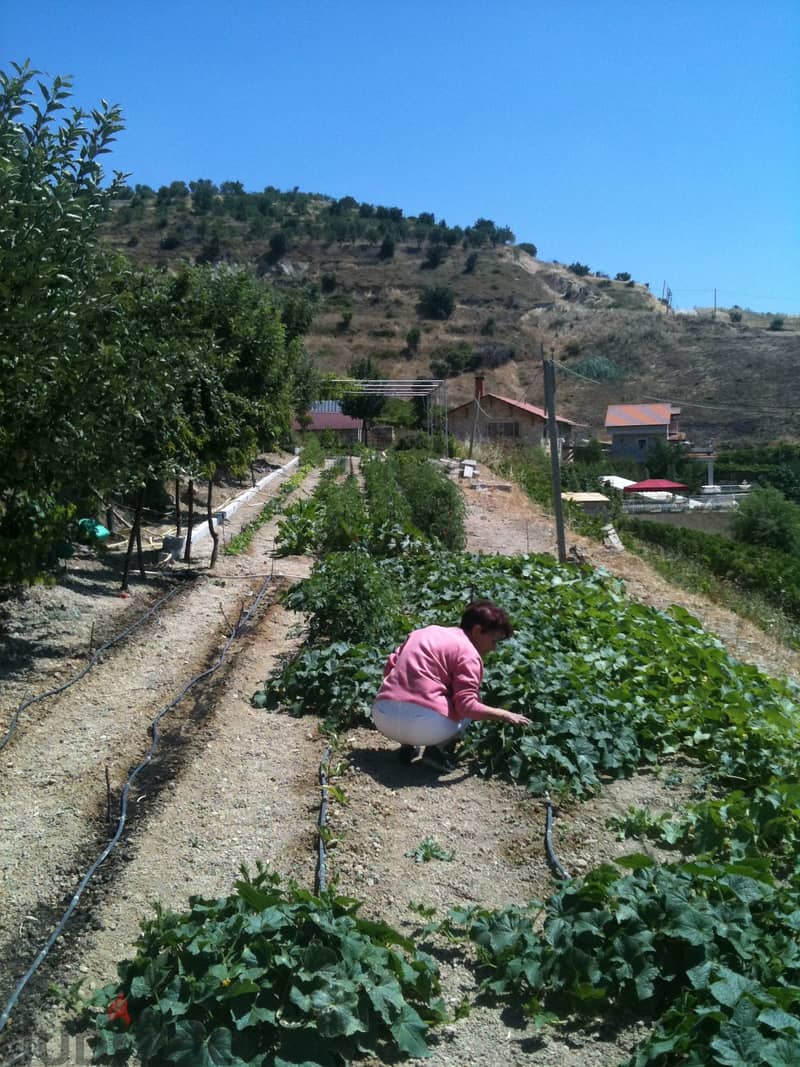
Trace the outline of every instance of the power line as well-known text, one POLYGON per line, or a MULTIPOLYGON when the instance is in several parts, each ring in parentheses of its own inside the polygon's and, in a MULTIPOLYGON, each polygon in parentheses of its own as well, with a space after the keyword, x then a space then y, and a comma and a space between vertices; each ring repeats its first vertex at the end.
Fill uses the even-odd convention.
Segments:
MULTIPOLYGON (((717 288, 716 292, 736 295, 742 299, 757 300, 777 300, 793 301, 798 299, 797 294, 788 295, 762 295, 744 294, 737 290, 729 290, 717 288)), ((673 288, 672 293, 714 293, 714 287, 705 287, 703 288, 673 288)))

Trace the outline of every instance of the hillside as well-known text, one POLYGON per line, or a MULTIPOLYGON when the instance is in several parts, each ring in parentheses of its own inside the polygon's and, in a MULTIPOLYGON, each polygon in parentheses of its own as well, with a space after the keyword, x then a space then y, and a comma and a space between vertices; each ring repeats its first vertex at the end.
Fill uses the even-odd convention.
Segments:
POLYGON ((427 214, 407 219, 400 210, 271 189, 250 195, 234 182, 213 193, 201 183, 193 183, 193 197, 181 182, 155 192, 140 190, 119 202, 105 232, 109 243, 140 264, 173 268, 182 262, 249 262, 275 289, 303 294, 314 302, 314 317, 305 342, 322 371, 344 373, 354 359, 372 356, 387 377, 448 376, 451 405, 471 397, 473 371, 485 373, 487 389, 542 404, 541 349, 565 366, 558 380, 559 411, 587 425, 587 434, 602 435, 606 405, 659 397, 683 408, 682 427, 695 445, 731 445, 800 437, 795 414, 800 400, 800 317, 784 316, 779 330, 772 317, 738 309, 672 314, 645 284, 593 274, 578 276, 564 265, 537 260, 534 245, 514 245, 512 232, 482 218, 466 229, 451 227, 427 214), (420 295, 431 287, 451 292, 454 308, 436 319, 419 310, 420 295))

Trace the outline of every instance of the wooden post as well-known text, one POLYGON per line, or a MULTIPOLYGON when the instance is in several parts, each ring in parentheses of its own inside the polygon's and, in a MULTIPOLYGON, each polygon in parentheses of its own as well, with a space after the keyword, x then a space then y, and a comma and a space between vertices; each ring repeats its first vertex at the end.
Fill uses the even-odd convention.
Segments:
POLYGON ((548 433, 550 446, 553 501, 557 537, 558 557, 560 563, 566 562, 566 552, 561 493, 559 448, 556 408, 555 373, 554 363, 545 359, 542 346, 542 353, 548 433))

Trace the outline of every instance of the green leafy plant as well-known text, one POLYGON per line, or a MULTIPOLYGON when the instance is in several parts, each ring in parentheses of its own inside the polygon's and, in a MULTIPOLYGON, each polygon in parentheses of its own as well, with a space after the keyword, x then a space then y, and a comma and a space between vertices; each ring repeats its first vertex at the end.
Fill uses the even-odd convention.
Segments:
POLYGON ((416 848, 404 854, 408 857, 413 859, 418 863, 428 862, 431 860, 436 860, 448 862, 453 860, 454 854, 449 851, 444 849, 437 843, 433 837, 429 836, 423 839, 416 847, 416 848))
POLYGON ((481 991, 492 997, 512 1000, 534 1019, 547 1013, 646 1019, 657 1022, 656 1032, 641 1045, 629 1063, 637 1067, 679 1064, 791 1064, 800 1056, 800 952, 796 936, 798 895, 795 889, 773 886, 762 865, 657 867, 645 856, 633 855, 618 861, 630 874, 603 863, 581 882, 567 885, 544 904, 493 911, 479 908, 453 910, 439 928, 450 940, 459 935, 474 943, 483 972, 481 991), (751 1050, 747 1058, 726 1058, 732 1048, 751 1050), (534 923, 543 912, 541 931, 534 923))
POLYGON ((446 1019, 435 962, 387 924, 359 918, 359 901, 329 892, 316 896, 291 883, 283 888, 277 875, 261 869, 252 879, 245 870, 234 895, 214 900, 192 897, 189 910, 182 915, 157 908, 155 918, 144 921, 135 958, 119 964, 119 981, 100 990, 88 1001, 95 1032, 94 1061, 102 1063, 126 1063, 135 1052, 145 1067, 186 1064, 192 1067, 334 1067, 366 1054, 379 1059, 427 1055, 427 1027, 446 1019))
POLYGON ((364 551, 331 553, 315 568, 311 577, 295 584, 284 599, 288 608, 308 616, 309 638, 313 641, 326 640, 356 643, 363 641, 384 641, 398 629, 399 600, 394 586, 373 560, 364 551))
POLYGON ((225 549, 226 554, 233 555, 241 553, 247 549, 258 530, 280 512, 286 499, 302 482, 309 472, 310 468, 305 466, 300 468, 282 483, 275 496, 266 502, 260 511, 257 517, 247 524, 233 537, 228 542, 225 549))
POLYGON ((302 555, 312 551, 318 540, 318 526, 323 511, 319 500, 312 496, 292 502, 284 511, 283 519, 279 521, 275 547, 275 551, 277 556, 302 555))

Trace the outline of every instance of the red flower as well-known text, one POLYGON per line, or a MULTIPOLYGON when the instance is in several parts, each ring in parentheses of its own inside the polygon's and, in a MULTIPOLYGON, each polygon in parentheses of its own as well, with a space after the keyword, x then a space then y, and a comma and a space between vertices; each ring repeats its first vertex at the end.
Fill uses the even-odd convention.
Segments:
POLYGON ((121 1020, 127 1028, 131 1023, 131 1019, 128 1008, 127 998, 123 994, 119 994, 109 1005, 108 1010, 108 1014, 110 1021, 121 1020))

